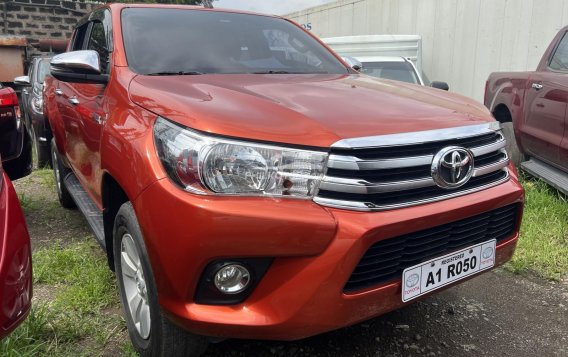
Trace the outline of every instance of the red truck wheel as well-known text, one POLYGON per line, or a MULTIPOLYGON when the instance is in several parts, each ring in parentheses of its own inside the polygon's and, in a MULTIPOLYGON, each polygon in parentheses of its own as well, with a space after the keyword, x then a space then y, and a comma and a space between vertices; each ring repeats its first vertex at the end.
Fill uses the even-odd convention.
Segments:
POLYGON ((506 150, 508 155, 510 159, 514 164, 517 168, 520 164, 520 163, 526 160, 526 156, 520 151, 516 141, 512 122, 501 123, 502 130, 505 137, 507 141, 506 150))

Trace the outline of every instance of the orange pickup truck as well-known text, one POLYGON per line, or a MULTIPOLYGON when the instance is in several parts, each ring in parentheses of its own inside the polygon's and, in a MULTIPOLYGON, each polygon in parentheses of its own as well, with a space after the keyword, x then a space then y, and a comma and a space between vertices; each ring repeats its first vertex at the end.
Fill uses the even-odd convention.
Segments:
POLYGON ((524 197, 514 166, 510 165, 499 124, 480 103, 441 90, 361 75, 300 26, 284 18, 233 11, 184 6, 113 4, 98 9, 78 24, 67 53, 54 56, 44 90, 45 113, 53 133, 52 156, 60 201, 64 207, 78 207, 85 215, 116 273, 130 337, 140 355, 200 355, 209 341, 230 337, 287 340, 299 339, 360 322, 385 313, 509 261, 517 244, 524 197))

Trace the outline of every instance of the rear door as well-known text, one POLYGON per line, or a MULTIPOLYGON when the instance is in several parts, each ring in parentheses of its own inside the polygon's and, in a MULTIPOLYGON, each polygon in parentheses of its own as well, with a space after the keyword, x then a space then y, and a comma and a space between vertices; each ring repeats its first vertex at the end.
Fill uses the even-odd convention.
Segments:
POLYGON ((528 154, 558 166, 566 164, 566 160, 560 157, 566 155, 566 149, 561 149, 564 137, 566 125, 566 113, 568 106, 568 35, 564 34, 544 67, 538 71, 530 74, 527 84, 524 109, 525 115, 525 121, 523 129, 523 145, 528 154))

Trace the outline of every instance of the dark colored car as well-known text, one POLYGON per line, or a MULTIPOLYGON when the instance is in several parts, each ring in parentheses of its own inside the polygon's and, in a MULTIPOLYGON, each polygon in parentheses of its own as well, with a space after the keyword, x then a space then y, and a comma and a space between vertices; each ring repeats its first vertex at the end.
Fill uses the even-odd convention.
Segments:
POLYGON ((492 73, 487 80, 484 102, 486 106, 501 123, 509 144, 507 149, 514 163, 530 174, 541 178, 553 186, 568 194, 568 36, 568 26, 559 31, 544 54, 536 70, 528 72, 504 72, 492 73))
POLYGON ((511 258, 518 239, 524 196, 515 171, 504 152, 505 142, 498 124, 483 105, 467 98, 428 87, 371 77, 357 72, 297 24, 280 17, 176 5, 111 4, 97 10, 78 23, 67 53, 54 56, 44 89, 45 114, 53 131, 52 156, 60 203, 67 208, 77 205, 88 221, 116 273, 127 327, 135 349, 143 356, 198 356, 210 340, 230 338, 285 340, 299 339, 368 320, 505 263, 511 258))
POLYGON ((30 171, 26 168, 31 164, 27 161, 31 156, 31 147, 23 144, 22 124, 18 122, 18 102, 15 92, 9 88, 2 88, 0 92, 0 158, 6 162, 6 172, 2 168, 2 164, 0 160, 0 339, 4 337, 19 325, 26 317, 31 307, 32 285, 31 249, 29 235, 19 201, 10 179, 20 178, 24 174, 30 171), (8 170, 10 166, 13 176, 8 170))
POLYGON ((28 130, 28 134, 31 139, 37 162, 37 167, 42 167, 50 165, 50 140, 51 142, 50 132, 47 127, 50 124, 44 119, 43 108, 43 85, 45 77, 49 74, 50 62, 50 57, 37 57, 32 59, 29 68, 27 76, 17 77, 14 83, 22 87, 20 105, 22 113, 22 117, 28 130))
POLYGON ((8 87, 0 88, 0 152, 2 155, 4 169, 13 180, 29 175, 32 169, 32 160, 31 141, 24 122, 21 118, 19 103, 17 95, 13 89, 8 87))

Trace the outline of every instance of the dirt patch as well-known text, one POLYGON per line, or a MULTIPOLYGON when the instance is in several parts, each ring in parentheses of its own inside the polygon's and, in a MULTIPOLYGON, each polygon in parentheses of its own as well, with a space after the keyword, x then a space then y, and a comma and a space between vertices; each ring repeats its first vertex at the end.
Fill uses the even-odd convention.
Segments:
POLYGON ((481 275, 469 281, 409 306, 361 324, 296 342, 274 342, 230 340, 211 346, 205 356, 362 356, 513 356, 517 357, 548 356, 568 356, 568 286, 564 284, 528 279, 500 270, 481 275))
POLYGON ((60 207, 56 193, 51 170, 40 170, 27 177, 13 182, 19 196, 32 241, 32 247, 34 250, 39 247, 51 244, 55 241, 59 241, 64 244, 72 242, 78 238, 84 238, 92 235, 84 218, 81 213, 76 210, 67 210, 60 207))

